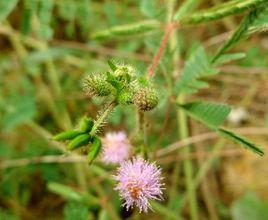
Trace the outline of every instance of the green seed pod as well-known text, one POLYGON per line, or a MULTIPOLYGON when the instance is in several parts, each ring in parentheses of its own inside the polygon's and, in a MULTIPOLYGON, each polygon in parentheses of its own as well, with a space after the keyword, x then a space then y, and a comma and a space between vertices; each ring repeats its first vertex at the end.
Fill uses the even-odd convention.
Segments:
POLYGON ((91 136, 88 134, 82 134, 78 136, 69 143, 67 147, 69 151, 70 150, 73 150, 77 148, 88 144, 91 139, 91 136))
POLYGON ((88 132, 90 132, 94 124, 94 123, 93 119, 89 117, 85 117, 82 121, 79 127, 79 131, 80 130, 85 133, 88 132))
POLYGON ((69 140, 73 139, 79 135, 83 133, 82 132, 77 130, 69 130, 71 131, 62 132, 54 136, 53 135, 53 140, 60 141, 69 140))
POLYGON ((104 77, 100 75, 96 75, 90 74, 83 80, 83 89, 85 93, 90 95, 92 96, 96 95, 97 96, 105 96, 109 95, 112 91, 113 88, 112 87, 108 82, 106 82, 104 77))
POLYGON ((123 91, 119 94, 118 99, 119 104, 124 105, 128 105, 133 103, 133 94, 129 91, 123 91))
POLYGON ((97 157, 100 151, 101 147, 101 143, 100 139, 95 136, 93 138, 92 145, 88 153, 87 157, 89 164, 91 164, 93 160, 97 157))
POLYGON ((138 108, 139 110, 144 111, 149 111, 156 107, 159 101, 157 92, 154 89, 150 88, 141 88, 134 94, 134 98, 133 99, 134 103, 138 108))
POLYGON ((132 37, 136 35, 141 35, 153 33, 160 30, 160 26, 161 26, 160 22, 155 20, 149 20, 145 21, 144 21, 132 24, 123 25, 115 26, 105 30, 98 31, 94 33, 90 36, 92 40, 93 39, 98 40, 103 40, 117 38, 124 37, 124 38, 129 36, 132 37))

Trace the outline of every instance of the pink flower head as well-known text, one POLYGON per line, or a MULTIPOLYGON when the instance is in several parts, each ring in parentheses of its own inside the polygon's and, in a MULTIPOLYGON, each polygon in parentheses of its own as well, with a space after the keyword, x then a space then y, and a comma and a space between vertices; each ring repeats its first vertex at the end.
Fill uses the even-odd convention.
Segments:
POLYGON ((124 206, 125 206, 127 210, 135 205, 138 207, 140 212, 147 212, 149 207, 149 209, 153 210, 149 202, 149 199, 162 200, 162 189, 163 184, 160 182, 163 178, 161 176, 161 169, 157 167, 154 163, 150 163, 140 157, 136 157, 131 160, 125 161, 122 163, 118 169, 117 174, 114 178, 118 183, 114 190, 118 190, 121 198, 125 200, 124 206))
POLYGON ((110 133, 107 133, 103 139, 102 138, 103 148, 103 153, 102 160, 106 163, 119 163, 123 161, 129 157, 130 156, 130 152, 131 146, 129 141, 126 136, 127 135, 123 132, 114 132, 110 133))

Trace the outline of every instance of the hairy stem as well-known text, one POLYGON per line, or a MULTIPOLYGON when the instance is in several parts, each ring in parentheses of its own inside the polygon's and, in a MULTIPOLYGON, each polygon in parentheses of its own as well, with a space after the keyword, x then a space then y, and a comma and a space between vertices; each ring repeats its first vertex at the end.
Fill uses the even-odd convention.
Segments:
POLYGON ((95 121, 90 133, 91 136, 94 136, 98 130, 98 129, 105 121, 109 115, 113 110, 116 106, 118 104, 114 101, 112 102, 106 107, 105 108, 101 115, 98 117, 96 121, 95 121))
POLYGON ((178 23, 176 23, 170 22, 166 27, 164 36, 162 40, 159 48, 155 56, 154 57, 152 64, 147 74, 148 78, 152 77, 155 71, 162 56, 170 35, 174 28, 178 26, 178 23))

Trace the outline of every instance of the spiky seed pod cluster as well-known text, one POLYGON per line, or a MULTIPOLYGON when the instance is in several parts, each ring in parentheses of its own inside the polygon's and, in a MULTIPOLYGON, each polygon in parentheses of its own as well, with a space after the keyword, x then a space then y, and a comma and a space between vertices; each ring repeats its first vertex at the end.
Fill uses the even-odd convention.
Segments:
POLYGON ((111 68, 112 71, 101 74, 90 74, 85 77, 82 84, 84 92, 89 95, 102 97, 107 96, 111 94, 117 96, 122 92, 124 92, 122 90, 127 88, 136 78, 136 71, 132 66, 123 64, 116 64, 110 61, 108 63, 111 68))
POLYGON ((78 129, 74 130, 65 131, 53 136, 53 139, 57 141, 68 141, 67 149, 71 151, 76 150, 80 150, 80 152, 86 152, 88 155, 88 160, 90 164, 97 156, 100 151, 101 147, 101 143, 98 137, 94 135, 92 136, 91 137, 90 132, 94 124, 93 119, 88 117, 85 117, 82 121, 78 129))
POLYGON ((83 81, 83 89, 85 93, 91 96, 95 96, 94 95, 102 97, 105 96, 109 95, 112 91, 113 89, 111 85, 107 82, 106 81, 104 76, 100 74, 90 74, 86 76, 83 81))
POLYGON ((83 82, 84 91, 88 94, 102 97, 112 94, 114 99, 117 103, 125 106, 133 103, 137 106, 139 110, 143 111, 147 111, 151 110, 157 106, 158 102, 158 96, 156 91, 153 87, 152 83, 147 79, 142 77, 138 77, 136 71, 134 67, 130 65, 117 63, 110 61, 108 61, 111 71, 104 74, 91 74, 86 77, 83 82))
POLYGON ((149 111, 153 109, 157 106, 159 100, 158 95, 155 89, 148 87, 144 87, 146 88, 141 88, 134 94, 133 101, 136 106, 137 106, 140 111, 149 111))

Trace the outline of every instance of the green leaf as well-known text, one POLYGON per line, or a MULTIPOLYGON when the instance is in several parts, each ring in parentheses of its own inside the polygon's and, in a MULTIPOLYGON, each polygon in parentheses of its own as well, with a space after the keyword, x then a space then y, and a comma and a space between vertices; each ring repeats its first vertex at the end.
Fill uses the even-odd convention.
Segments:
POLYGON ((102 40, 115 38, 122 37, 132 37, 138 35, 151 33, 155 31, 159 31, 160 29, 160 22, 159 22, 155 20, 147 20, 149 21, 144 21, 132 24, 123 25, 111 27, 111 28, 93 33, 91 36, 92 39, 98 40, 102 40))
POLYGON ((215 63, 220 56, 225 52, 230 49, 233 45, 240 41, 245 36, 248 31, 249 27, 253 24, 256 19, 258 19, 264 10, 264 8, 258 8, 258 9, 251 11, 243 20, 238 28, 234 33, 229 40, 224 43, 224 44, 212 59, 212 62, 215 63))
POLYGON ((94 14, 96 13, 93 13, 91 7, 92 7, 92 3, 89 2, 91 1, 85 0, 81 0, 79 1, 75 1, 76 7, 76 16, 77 22, 81 29, 81 34, 86 38, 88 35, 88 33, 91 28, 91 24, 90 22, 95 19, 94 14))
POLYGON ((16 6, 18 2, 18 0, 0 0, 0 23, 4 21, 8 15, 9 15, 16 6))
POLYGON ((181 19, 184 15, 189 13, 194 9, 196 8, 199 2, 199 0, 187 0, 183 2, 183 3, 175 14, 174 16, 174 20, 178 20, 177 21, 181 19))
POLYGON ((50 191, 60 195, 65 198, 68 199, 76 201, 80 201, 82 200, 82 196, 81 193, 77 192, 70 187, 69 187, 65 185, 54 182, 50 182, 47 187, 50 191))
POLYGON ((67 0, 63 1, 58 1, 58 10, 60 18, 61 18, 67 21, 73 21, 75 19, 76 13, 76 5, 74 1, 72 0, 67 0))
POLYGON ((215 63, 215 65, 220 65, 225 64, 229 62, 244 58, 246 57, 246 54, 244 53, 232 53, 230 54, 224 54, 219 57, 219 58, 215 63))
POLYGON ((52 0, 38 0, 40 1, 39 14, 38 12, 39 17, 40 25, 38 32, 39 36, 41 39, 48 40, 52 38, 53 36, 53 30, 50 26, 54 4, 54 1, 52 0))
POLYGON ((31 26, 31 19, 32 15, 35 11, 36 6, 38 2, 37 1, 29 0, 24 0, 23 11, 21 21, 21 32, 26 35, 29 33, 31 26))
POLYGON ((210 128, 217 131, 220 135, 225 137, 245 147, 262 156, 264 153, 262 149, 261 149, 253 143, 245 138, 223 128, 219 128, 219 127, 224 121, 227 117, 231 110, 231 108, 227 105, 208 102, 191 102, 193 103, 179 104, 177 105, 184 110, 188 115, 201 122, 210 128))
POLYGON ((140 3, 140 10, 142 14, 149 18, 152 18, 156 16, 158 12, 159 8, 157 8, 156 3, 156 1, 154 0, 141 0, 140 3))
POLYGON ((109 26, 113 26, 118 24, 119 23, 118 20, 120 19, 117 15, 117 10, 119 6, 116 2, 110 1, 106 1, 103 6, 103 12, 104 12, 107 19, 107 25, 109 26))
POLYGON ((227 117, 231 110, 230 106, 223 104, 214 103, 210 102, 203 102, 199 101, 201 102, 194 102, 183 104, 179 104, 179 107, 183 108, 186 112, 188 114, 192 117, 208 126, 208 127, 213 128, 217 127, 222 124, 227 117))
POLYGON ((267 0, 235 0, 227 2, 226 2, 211 8, 195 13, 190 16, 186 17, 181 20, 181 23, 188 24, 196 24, 204 22, 206 22, 219 19, 230 15, 235 14, 241 13, 249 9, 253 9, 267 4, 267 0))
POLYGON ((68 202, 64 207, 64 220, 87 220, 88 218, 88 208, 87 206, 83 204, 78 202, 75 202, 71 201, 73 202, 68 202))
POLYGON ((175 87, 175 93, 193 93, 197 92, 198 89, 208 87, 208 84, 204 82, 199 79, 201 77, 212 75, 217 73, 218 71, 213 67, 212 66, 205 52, 204 48, 200 47, 190 56, 190 57, 186 62, 184 67, 182 71, 182 75, 180 80, 176 82, 175 87))
POLYGON ((250 35, 256 32, 266 32, 268 29, 268 7, 266 7, 260 14, 257 19, 255 19, 253 23, 249 28, 247 32, 247 35, 250 35))
POLYGON ((98 202, 98 198, 90 194, 83 194, 68 186, 55 182, 49 182, 47 186, 48 190, 59 195, 68 200, 71 200, 83 203, 89 205, 97 204, 98 202))
POLYGON ((25 57, 23 59, 24 64, 29 66, 33 64, 33 63, 36 64, 42 63, 50 60, 61 59, 67 55, 72 54, 79 53, 76 50, 62 47, 52 47, 39 51, 35 51, 31 53, 25 57))
POLYGON ((0 208, 0 219, 5 220, 18 220, 21 219, 10 211, 12 210, 5 209, 1 207, 0 208))
POLYGON ((268 203, 260 200, 255 194, 251 193, 247 193, 241 197, 232 204, 231 209, 231 215, 233 220, 267 220, 268 218, 268 211, 267 213, 268 207, 268 203))
POLYGON ((220 135, 225 137, 239 144, 240 145, 245 147, 249 149, 255 153, 260 154, 258 155, 262 156, 264 155, 264 151, 259 147, 257 146, 253 143, 244 137, 236 134, 228 130, 221 128, 217 129, 217 131, 220 135))
POLYGON ((35 97, 31 94, 20 95, 18 94, 13 94, 9 99, 9 103, 6 103, 4 107, 6 112, 2 118, 5 129, 9 130, 17 126, 18 125, 29 121, 35 117, 36 113, 35 97))

